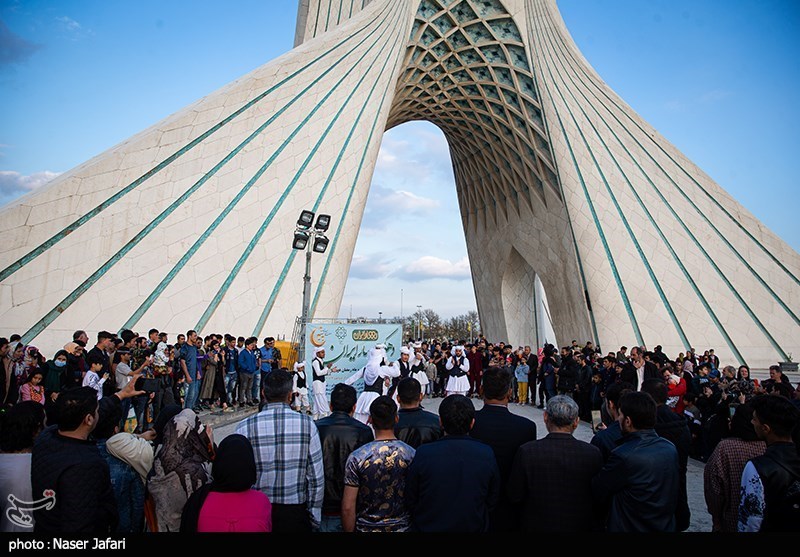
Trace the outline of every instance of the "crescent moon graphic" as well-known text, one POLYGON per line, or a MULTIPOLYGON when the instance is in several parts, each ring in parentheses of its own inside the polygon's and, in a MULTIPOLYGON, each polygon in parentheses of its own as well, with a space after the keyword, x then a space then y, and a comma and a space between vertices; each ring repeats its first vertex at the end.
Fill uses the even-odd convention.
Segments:
POLYGON ((313 329, 310 335, 310 340, 313 346, 318 347, 325 345, 325 334, 322 328, 318 326, 318 328, 313 329))

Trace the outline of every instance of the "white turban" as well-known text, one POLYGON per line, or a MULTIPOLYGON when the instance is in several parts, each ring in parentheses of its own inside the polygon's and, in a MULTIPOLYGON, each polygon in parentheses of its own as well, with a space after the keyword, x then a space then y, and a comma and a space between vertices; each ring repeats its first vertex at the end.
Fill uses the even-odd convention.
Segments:
POLYGON ((410 356, 412 353, 412 352, 409 348, 405 347, 400 348, 400 354, 405 354, 410 356))
POLYGON ((325 351, 325 347, 324 346, 320 346, 315 349, 315 355, 318 355, 320 352, 325 351))
POLYGON ((305 362, 301 361, 294 363, 294 371, 298 371, 300 368, 304 368, 305 364, 305 362))
POLYGON ((458 350, 462 352, 462 355, 464 351, 464 347, 459 345, 460 346, 454 346, 451 350, 451 355, 454 356, 456 355, 456 351, 458 350))
POLYGON ((382 343, 380 343, 375 345, 375 349, 380 350, 384 350, 386 349, 386 345, 382 343))

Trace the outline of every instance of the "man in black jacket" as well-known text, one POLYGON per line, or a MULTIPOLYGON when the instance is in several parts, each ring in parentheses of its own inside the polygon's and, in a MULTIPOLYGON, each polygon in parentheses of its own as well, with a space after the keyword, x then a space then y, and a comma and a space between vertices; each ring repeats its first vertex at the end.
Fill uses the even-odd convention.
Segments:
POLYGON ((573 351, 567 347, 563 347, 561 351, 561 364, 557 372, 558 378, 557 386, 558 394, 565 395, 573 397, 578 378, 578 375, 580 367, 574 357, 573 351))
POLYGON ((556 396, 547 401, 544 419, 548 434, 544 439, 524 444, 518 451, 507 488, 509 498, 513 503, 523 503, 522 531, 527 532, 589 532, 598 528, 597 515, 594 511, 591 486, 592 477, 604 466, 599 448, 574 438, 573 434, 579 423, 579 408, 574 400, 565 396, 556 396))
POLYGON ((528 419, 511 413, 508 409, 508 402, 513 395, 511 379, 511 375, 505 368, 491 367, 483 373, 484 408, 475 413, 475 424, 469 436, 484 442, 492 448, 500 472, 501 486, 500 500, 490 516, 490 531, 518 531, 519 515, 517 507, 507 497, 506 486, 516 454, 520 446, 528 442, 536 440, 537 431, 535 423, 528 419))
POLYGON ((800 413, 791 402, 778 395, 756 396, 752 401, 753 411, 752 423, 759 438, 766 442, 767 448, 763 455, 750 460, 745 466, 741 480, 742 499, 739 509, 738 532, 799 532, 800 528, 798 504, 800 500, 800 456, 791 434, 800 426, 800 413))
POLYGON ((89 438, 99 419, 99 405, 121 405, 121 399, 143 394, 143 391, 134 391, 138 375, 133 377, 125 389, 98 402, 96 391, 90 387, 82 387, 62 392, 56 400, 59 423, 45 429, 35 441, 31 462, 31 480, 33 497, 52 497, 52 504, 34 511, 35 533, 92 533, 105 535, 115 530, 118 522, 118 514, 110 478, 109 466, 100 454, 95 441, 89 438))
POLYGON ((644 359, 644 352, 641 347, 635 346, 631 348, 631 361, 627 366, 629 374, 632 371, 636 373, 636 381, 634 384, 637 390, 640 390, 644 381, 648 379, 662 379, 657 367, 654 363, 644 359))
POLYGON ((322 448, 325 479, 325 487, 320 531, 342 532, 341 505, 344 488, 344 473, 345 465, 350 454, 359 447, 375 439, 370 427, 353 418, 357 400, 356 391, 353 387, 340 382, 331 391, 331 415, 316 422, 322 448))
POLYGON ((657 411, 655 429, 657 434, 673 443, 677 450, 679 459, 680 481, 680 489, 676 514, 676 531, 685 531, 690 525, 690 512, 687 493, 687 472, 688 460, 692 439, 686 418, 673 412, 666 404, 668 396, 668 388, 663 380, 649 379, 644 382, 641 390, 651 395, 657 404, 657 411))
POLYGON ((619 408, 620 422, 624 436, 620 445, 612 453, 607 463, 592 481, 592 489, 596 502, 600 505, 611 504, 606 526, 609 532, 675 532, 675 512, 677 505, 680 482, 677 450, 671 442, 658 436, 654 429, 656 421, 656 403, 648 393, 632 392, 621 397, 619 408))
POLYGON ((438 440, 444 435, 439 418, 436 414, 423 410, 420 404, 423 397, 420 384, 415 378, 404 378, 398 385, 397 393, 400 406, 398 413, 398 422, 395 427, 395 437, 416 449, 423 444, 438 440))
POLYGON ((434 532, 486 532, 489 525, 489 512, 497 502, 500 480, 496 462, 489 447, 467 435, 475 422, 475 411, 471 400, 461 395, 452 395, 445 398, 439 408, 441 422, 446 435, 438 441, 423 445, 417 450, 406 477, 406 502, 411 513, 411 527, 413 531, 434 532))

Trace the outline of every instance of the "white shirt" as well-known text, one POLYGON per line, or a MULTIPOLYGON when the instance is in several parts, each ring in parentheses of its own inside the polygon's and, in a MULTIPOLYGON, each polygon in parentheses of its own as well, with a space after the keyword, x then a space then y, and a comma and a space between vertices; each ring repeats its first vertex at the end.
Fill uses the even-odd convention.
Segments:
POLYGON ((116 385, 118 389, 123 389, 129 383, 131 379, 130 374, 132 374, 132 371, 128 364, 121 362, 116 365, 116 385))
POLYGON ((643 359, 641 367, 637 367, 636 369, 638 380, 639 389, 641 389, 644 379, 645 363, 647 362, 643 359))
POLYGON ((83 387, 87 386, 91 387, 97 391, 97 399, 100 400, 103 395, 103 385, 106 381, 106 377, 101 379, 96 372, 89 370, 84 377, 82 384, 83 387))
MULTIPOLYGON (((463 361, 459 367, 464 372, 468 372, 470 368, 469 361, 466 356, 466 355, 462 353, 463 361)), ((454 360, 458 358, 458 356, 450 356, 447 361, 446 366, 445 366, 447 370, 451 370, 455 367, 454 360)))

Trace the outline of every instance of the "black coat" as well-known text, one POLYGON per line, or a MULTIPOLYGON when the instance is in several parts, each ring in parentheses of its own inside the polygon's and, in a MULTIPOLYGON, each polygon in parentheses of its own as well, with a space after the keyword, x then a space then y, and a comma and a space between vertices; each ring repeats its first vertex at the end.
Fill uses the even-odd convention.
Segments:
POLYGON ((603 468, 592 480, 592 490, 597 503, 601 505, 610 500, 610 509, 607 521, 607 531, 612 532, 675 532, 675 513, 677 506, 680 483, 679 474, 678 454, 674 445, 651 429, 637 431, 623 437, 603 468))
POLYGON ((657 434, 673 443, 677 450, 679 459, 680 481, 680 487, 678 505, 676 512, 676 531, 685 531, 690 526, 690 511, 688 503, 687 486, 686 479, 689 453, 691 449, 692 438, 686 418, 673 412, 667 405, 660 405, 657 410, 657 418, 655 428, 657 434))
POLYGON ((411 515, 411 528, 416 531, 431 532, 486 532, 489 525, 489 512, 497 502, 500 488, 500 477, 491 449, 481 442, 465 436, 446 436, 439 440, 419 447, 408 470, 406 480, 406 502, 411 515))
POLYGON ((424 444, 435 441, 443 437, 444 433, 437 415, 418 407, 413 409, 400 409, 398 412, 398 422, 395 427, 395 434, 398 439, 406 443, 415 449, 424 444))
POLYGON ((34 511, 35 524, 34 532, 38 534, 71 533, 91 533, 105 535, 115 530, 118 520, 118 513, 107 461, 101 455, 94 440, 81 441, 60 435, 55 425, 45 429, 36 439, 31 457, 31 486, 34 497, 40 497, 45 490, 52 490, 55 495, 55 506, 50 510, 41 509, 34 511))
POLYGON ((570 356, 562 358, 561 366, 558 371, 558 381, 557 388, 560 393, 572 393, 575 389, 578 379, 579 370, 580 368, 578 362, 570 356))
POLYGON ((333 412, 331 415, 315 422, 319 435, 322 448, 325 479, 325 487, 323 503, 323 513, 339 515, 341 511, 341 503, 344 490, 344 475, 345 465, 350 454, 355 450, 365 444, 374 440, 373 431, 367 426, 343 412, 333 412))
POLYGON ((588 532, 599 528, 598 516, 594 509, 591 485, 592 478, 599 472, 603 465, 601 453, 599 449, 566 433, 551 433, 541 440, 524 444, 518 451, 507 488, 509 500, 523 505, 521 529, 525 532, 588 532))
MULTIPOLYGON (((641 385, 638 381, 638 376, 637 369, 634 364, 632 362, 628 363, 623 371, 623 377, 627 380, 631 381, 637 390, 641 390, 641 385)), ((645 361, 643 379, 645 381, 649 379, 662 379, 662 377, 658 370, 657 366, 653 362, 645 361)))
POLYGON ((510 502, 506 493, 506 485, 510 476, 515 456, 520 446, 531 441, 535 441, 537 433, 536 424, 524 417, 513 414, 504 406, 485 405, 481 410, 475 413, 475 424, 469 435, 483 442, 491 447, 497 462, 501 480, 501 490, 500 499, 496 508, 492 513, 490 519, 490 530, 495 531, 514 531, 518 529, 519 517, 518 507, 510 502))

